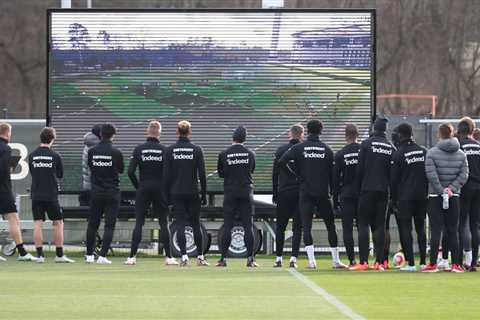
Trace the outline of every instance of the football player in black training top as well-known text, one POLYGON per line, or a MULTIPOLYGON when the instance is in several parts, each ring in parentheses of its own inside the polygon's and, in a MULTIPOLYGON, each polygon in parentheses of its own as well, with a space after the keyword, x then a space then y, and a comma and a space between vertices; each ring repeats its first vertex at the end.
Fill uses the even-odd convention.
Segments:
POLYGON ((257 267, 254 257, 254 243, 252 213, 253 215, 253 182, 252 177, 255 167, 255 154, 243 145, 247 136, 247 130, 243 127, 238 127, 234 132, 232 137, 233 143, 229 148, 219 154, 218 159, 217 169, 219 177, 224 179, 224 200, 223 204, 224 214, 224 226, 221 247, 221 258, 216 265, 222 267, 226 267, 226 258, 231 242, 231 230, 233 227, 235 216, 238 213, 245 231, 244 238, 247 250, 247 267, 257 267))
POLYGON ((206 178, 204 158, 202 148, 190 142, 191 132, 191 124, 185 120, 179 122, 177 126, 177 133, 178 139, 176 143, 168 147, 166 151, 164 163, 164 176, 165 190, 168 201, 173 203, 173 211, 177 225, 177 237, 182 257, 179 265, 183 267, 188 266, 188 257, 186 249, 185 227, 188 219, 193 229, 194 239, 198 254, 197 261, 197 266, 209 266, 203 255, 203 237, 200 225, 200 213, 201 205, 207 205, 206 190, 206 178), (200 187, 201 199, 199 196, 198 183, 200 179, 200 187))
POLYGON ((460 216, 459 233, 460 255, 463 251, 463 261, 464 268, 468 271, 476 271, 476 263, 478 259, 479 238, 478 231, 478 226, 480 215, 480 145, 472 136, 475 125, 472 119, 466 117, 459 122, 457 133, 461 150, 466 154, 469 168, 469 174, 467 182, 462 188, 460 198, 460 216))
POLYGON ((360 263, 350 268, 350 270, 366 270, 370 267, 368 265, 369 243, 369 227, 373 234, 374 245, 376 257, 373 269, 379 271, 383 271, 384 253, 385 246, 386 214, 390 183, 390 176, 392 157, 395 147, 386 139, 387 120, 382 118, 377 118, 374 124, 374 131, 372 136, 362 142, 360 147, 359 156, 359 164, 357 168, 357 178, 358 188, 360 192, 358 215, 358 224, 360 259, 360 263))
POLYGON ((295 164, 295 169, 300 181, 300 186, 299 205, 302 221, 305 248, 307 252, 308 260, 308 268, 312 269, 316 269, 316 263, 314 255, 314 248, 311 230, 313 217, 316 209, 324 221, 328 232, 328 238, 331 249, 333 264, 333 268, 346 268, 347 266, 341 263, 337 246, 338 242, 337 235, 335 228, 334 215, 330 199, 330 195, 332 188, 332 183, 334 156, 332 151, 328 145, 319 140, 319 136, 322 132, 323 126, 319 120, 310 120, 307 125, 308 138, 303 142, 295 145, 281 157, 278 163, 281 167, 286 166, 289 162, 293 160, 295 164))
POLYGON ((46 218, 45 213, 47 214, 49 219, 53 221, 53 241, 56 247, 56 252, 55 263, 73 263, 74 261, 65 256, 63 252, 64 232, 64 227, 62 211, 58 201, 58 179, 63 178, 63 168, 61 156, 51 149, 53 143, 56 137, 56 132, 54 128, 46 127, 40 133, 41 145, 29 155, 29 167, 32 178, 31 188, 32 208, 33 218, 35 222, 33 235, 35 245, 37 252, 38 263, 45 263, 45 257, 43 251, 43 243, 42 226, 46 218))
MULTIPOLYGON (((10 142, 12 129, 11 125, 7 123, 0 123, 0 215, 2 215, 4 219, 8 221, 10 235, 16 244, 16 248, 19 254, 17 260, 22 261, 35 261, 38 259, 25 251, 20 226, 20 220, 17 211, 14 194, 13 194, 10 174, 13 169, 11 161, 12 151, 8 143, 10 142)), ((5 261, 5 258, 0 256, 0 261, 5 261)))
POLYGON ((86 241, 86 263, 94 263, 94 255, 93 255, 97 233, 102 215, 105 214, 104 232, 101 251, 97 260, 97 264, 111 264, 111 261, 106 258, 113 236, 116 222, 118 215, 120 201, 119 174, 124 172, 123 154, 111 144, 116 132, 116 128, 111 124, 103 124, 101 128, 101 139, 100 143, 88 151, 88 165, 91 171, 92 195, 90 205, 90 215, 88 223, 86 241))
POLYGON ((428 184, 425 169, 425 159, 427 150, 414 142, 413 137, 413 129, 409 124, 404 123, 397 126, 396 130, 399 139, 398 150, 394 152, 391 179, 391 184, 392 202, 398 202, 397 222, 399 227, 401 244, 408 264, 400 269, 402 271, 413 272, 417 271, 414 260, 412 232, 412 221, 414 222, 419 246, 421 269, 426 263, 426 238, 425 225, 427 206, 428 184))
POLYGON ((170 245, 170 234, 167 221, 169 212, 163 189, 163 165, 164 155, 166 147, 159 142, 162 128, 160 122, 151 120, 146 131, 147 137, 146 142, 139 145, 134 149, 130 162, 128 170, 128 175, 133 185, 136 189, 136 198, 135 202, 136 222, 132 237, 132 241, 130 255, 125 263, 127 265, 136 265, 136 256, 139 244, 142 238, 142 230, 148 209, 152 206, 153 216, 159 219, 160 229, 160 237, 166 257, 165 262, 166 265, 178 265, 178 263, 172 256, 170 245), (136 174, 137 166, 139 169, 139 181, 136 174))
POLYGON ((343 238, 349 262, 351 267, 356 265, 354 248, 353 229, 354 222, 358 222, 358 216, 357 212, 358 206, 358 193, 356 181, 356 173, 358 162, 358 154, 360 146, 357 141, 359 133, 357 127, 353 124, 348 124, 345 128, 345 136, 347 145, 335 154, 335 161, 333 179, 334 188, 333 189, 333 199, 335 209, 340 207, 342 222, 343 238))
POLYGON ((292 254, 290 260, 289 266, 293 268, 297 268, 297 261, 301 239, 301 219, 299 209, 299 180, 295 174, 294 165, 294 161, 291 161, 287 166, 281 167, 277 164, 279 160, 285 152, 295 145, 302 142, 304 138, 304 129, 302 125, 295 125, 290 128, 289 135, 290 141, 277 149, 274 159, 272 178, 273 194, 272 201, 277 205, 276 214, 276 257, 274 267, 282 267, 282 258, 284 246, 285 232, 290 219, 293 218, 292 225, 293 236, 292 241, 292 254))

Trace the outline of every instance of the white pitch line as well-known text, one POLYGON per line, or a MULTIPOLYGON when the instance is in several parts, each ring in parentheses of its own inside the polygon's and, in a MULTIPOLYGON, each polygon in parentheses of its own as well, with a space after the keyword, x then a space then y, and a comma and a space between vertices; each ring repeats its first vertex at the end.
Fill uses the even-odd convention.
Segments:
POLYGON ((346 305, 341 302, 335 297, 319 286, 294 269, 287 269, 288 272, 294 277, 307 287, 309 288, 318 295, 325 299, 329 303, 333 306, 344 315, 350 319, 357 320, 366 320, 366 318, 356 313, 346 305))

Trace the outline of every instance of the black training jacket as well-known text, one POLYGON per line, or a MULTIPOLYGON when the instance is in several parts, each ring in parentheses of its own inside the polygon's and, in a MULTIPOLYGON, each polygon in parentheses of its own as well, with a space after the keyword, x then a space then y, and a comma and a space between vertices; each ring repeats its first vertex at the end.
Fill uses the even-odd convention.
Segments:
POLYGON ((130 162, 128 170, 128 175, 134 187, 137 189, 141 186, 150 187, 156 187, 161 188, 162 186, 164 155, 166 147, 160 143, 158 139, 152 137, 148 137, 145 143, 138 145, 134 150, 130 162), (139 182, 137 178, 136 172, 137 166, 139 169, 139 182))
POLYGON ((252 192, 253 186, 253 182, 252 175, 255 169, 255 154, 250 150, 241 144, 234 144, 226 150, 220 153, 218 157, 217 168, 219 177, 224 179, 224 192, 227 193, 247 196, 252 192))
POLYGON ((401 201, 408 200, 417 200, 426 199, 428 194, 428 182, 425 169, 425 163, 427 150, 410 140, 399 143, 398 150, 393 153, 393 163, 391 173, 391 189, 392 199, 401 201))
POLYGON ((360 192, 369 191, 378 191, 388 193, 389 189, 391 165, 393 153, 395 151, 395 147, 388 141, 384 133, 374 132, 372 136, 361 143, 359 153, 359 164, 357 169, 357 173, 359 188, 360 192))
POLYGON ((9 145, 7 140, 0 138, 0 194, 6 194, 4 193, 12 194, 12 187, 10 174, 11 174, 10 162, 11 154, 11 149, 9 145))
POLYGON ((345 146, 335 154, 335 160, 333 176, 333 194, 335 198, 358 198, 358 191, 356 178, 360 145, 357 143, 352 143, 345 146))
POLYGON ((202 148, 190 142, 188 138, 181 137, 177 142, 166 149, 164 164, 164 173, 165 189, 168 194, 173 195, 191 195, 198 194, 198 180, 200 180, 201 193, 204 197, 206 194, 206 178, 204 158, 202 148))
POLYGON ((117 193, 120 191, 119 186, 119 174, 123 173, 124 169, 123 154, 113 146, 111 141, 107 140, 102 140, 99 144, 92 148, 88 152, 88 165, 91 170, 92 193, 104 193, 108 194, 117 193))
POLYGON ((58 179, 63 178, 63 169, 62 160, 59 154, 47 147, 37 147, 28 157, 29 169, 32 177, 31 190, 31 196, 32 200, 51 201, 58 201, 58 179))
POLYGON ((278 148, 275 154, 274 159, 273 166, 272 179, 273 193, 275 197, 278 193, 292 191, 294 192, 299 190, 299 181, 295 172, 295 162, 292 160, 285 166, 280 167, 278 162, 283 155, 292 147, 300 142, 298 139, 291 139, 288 143, 283 145, 278 148))
POLYGON ((461 150, 466 154, 468 163, 469 173, 467 182, 462 189, 479 190, 480 188, 480 143, 470 138, 460 138, 459 141, 461 150))
POLYGON ((305 142, 296 144, 291 148, 278 160, 278 167, 285 167, 289 162, 293 160, 295 164, 295 170, 300 182, 300 191, 315 197, 329 197, 332 184, 332 175, 334 159, 332 151, 328 145, 320 141, 318 136, 314 135, 310 135, 305 142))

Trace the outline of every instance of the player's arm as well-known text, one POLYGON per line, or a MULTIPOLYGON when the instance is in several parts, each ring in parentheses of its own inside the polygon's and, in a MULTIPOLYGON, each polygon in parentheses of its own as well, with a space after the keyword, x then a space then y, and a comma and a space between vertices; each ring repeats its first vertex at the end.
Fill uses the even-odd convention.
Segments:
POLYGON ((221 152, 218 156, 217 167, 217 171, 218 175, 220 178, 224 178, 224 163, 223 158, 224 152, 221 152))
POLYGON ((131 157, 128 169, 128 176, 132 184, 135 188, 136 189, 138 189, 139 183, 136 174, 136 170, 138 165, 137 154, 138 154, 137 149, 135 149, 132 154, 132 157, 131 157))
POLYGON ((356 175, 357 189, 360 190, 361 188, 364 173, 366 161, 367 152, 368 148, 368 143, 369 142, 366 141, 362 142, 359 150, 359 154, 357 170, 356 175))
POLYGON ((333 181, 333 177, 334 157, 333 152, 328 146, 326 149, 327 166, 329 183, 329 189, 333 196, 333 186, 334 188, 333 181))
POLYGON ((123 155, 119 150, 116 157, 116 163, 117 169, 120 174, 124 172, 124 162, 123 155))
POLYGON ((206 205, 206 195, 207 191, 206 176, 206 172, 204 158, 203 152, 200 146, 197 150, 197 168, 199 176, 200 184, 201 187, 202 205, 206 205))
POLYGON ((11 172, 10 164, 11 150, 8 146, 7 148, 0 156, 0 181, 7 179, 11 172))
POLYGON ((171 173, 171 148, 167 148, 165 152, 165 154, 163 166, 163 180, 162 187, 167 204, 169 204, 171 199, 170 196, 171 173))
POLYGON ((60 155, 56 154, 56 176, 58 179, 62 179, 64 175, 63 163, 62 159, 60 155))
POLYGON ((274 156, 272 174, 272 199, 274 203, 276 202, 278 195, 278 191, 279 171, 280 173, 279 166, 279 159, 281 155, 279 150, 278 149, 274 156))
POLYGON ((92 169, 92 149, 91 147, 88 151, 87 158, 87 167, 90 169, 92 169))
POLYGON ((292 147, 284 153, 280 158, 277 163, 278 164, 278 168, 286 167, 289 161, 296 160, 296 148, 294 147, 292 147))
POLYGON ((341 187, 341 183, 343 168, 344 161, 343 160, 343 155, 340 151, 335 154, 333 170, 332 176, 333 184, 332 191, 334 203, 335 207, 338 203, 338 198, 340 193, 341 187))
POLYGON ((249 154, 250 160, 250 172, 253 174, 255 170, 256 166, 256 158, 255 153, 251 151, 249 154))
POLYGON ((398 184, 400 181, 401 174, 403 170, 403 166, 402 164, 403 162, 402 155, 399 151, 395 151, 393 155, 393 161, 391 169, 390 181, 391 197, 393 201, 397 201, 398 189, 398 184))

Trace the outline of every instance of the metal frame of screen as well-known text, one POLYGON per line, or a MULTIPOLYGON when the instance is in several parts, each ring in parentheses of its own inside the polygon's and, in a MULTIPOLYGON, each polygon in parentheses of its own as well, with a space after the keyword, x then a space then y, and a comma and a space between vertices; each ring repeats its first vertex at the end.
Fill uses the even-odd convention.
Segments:
MULTIPOLYGON (((56 8, 52 9, 47 9, 47 43, 46 50, 47 58, 46 87, 46 122, 47 126, 51 124, 50 113, 50 66, 51 36, 51 21, 52 13, 70 12, 83 13, 117 13, 147 13, 151 12, 168 13, 221 13, 275 13, 277 12, 284 13, 366 13, 370 14, 371 20, 371 54, 370 73, 371 77, 370 82, 370 121, 374 120, 376 113, 376 22, 376 9, 371 8, 365 9, 291 9, 284 8, 264 9, 224 9, 220 8, 200 9, 113 9, 104 8, 100 9, 61 9, 56 8)), ((271 193, 272 192, 256 191, 257 194, 271 193)))

